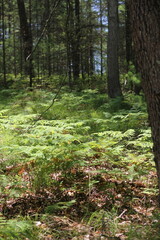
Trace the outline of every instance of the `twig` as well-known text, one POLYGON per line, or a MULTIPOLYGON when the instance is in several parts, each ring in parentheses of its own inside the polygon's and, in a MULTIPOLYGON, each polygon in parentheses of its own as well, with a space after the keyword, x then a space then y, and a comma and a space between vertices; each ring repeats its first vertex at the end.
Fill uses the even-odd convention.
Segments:
POLYGON ((44 35, 46 29, 51 19, 55 9, 56 9, 60 1, 60 0, 57 1, 57 2, 53 4, 52 10, 47 20, 46 21, 46 22, 41 34, 34 47, 30 54, 27 56, 26 61, 28 61, 30 59, 37 48, 40 42, 44 35))
POLYGON ((127 210, 128 209, 124 209, 124 211, 117 217, 115 218, 117 219, 121 218, 127 210))
POLYGON ((58 90, 51 103, 38 117, 38 118, 32 121, 34 121, 33 124, 26 130, 30 130, 42 117, 54 104, 54 103, 60 92, 64 82, 65 82, 65 81, 67 77, 67 73, 61 82, 60 86, 58 90))

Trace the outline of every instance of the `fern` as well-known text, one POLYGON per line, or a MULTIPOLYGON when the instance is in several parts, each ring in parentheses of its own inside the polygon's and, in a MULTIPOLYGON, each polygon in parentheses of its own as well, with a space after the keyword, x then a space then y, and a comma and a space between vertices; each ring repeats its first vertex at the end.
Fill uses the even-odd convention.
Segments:
POLYGON ((31 221, 23 220, 16 220, 18 219, 8 220, 8 222, 5 218, 1 217, 0 218, 0 239, 5 240, 13 240, 17 239, 18 240, 22 240, 28 238, 32 240, 38 240, 39 238, 37 235, 37 231, 36 226, 35 228, 33 224, 31 221))
MULTIPOLYGON (((85 204, 86 198, 88 201, 92 191, 96 193, 98 188, 104 187, 108 189, 115 188, 115 182, 108 183, 108 178, 117 181, 127 181, 146 180, 149 172, 154 170, 152 150, 151 132, 148 126, 146 109, 141 97, 134 96, 130 94, 126 95, 125 99, 108 100, 105 95, 99 94, 97 90, 86 90, 79 93, 68 93, 64 88, 52 108, 42 116, 39 121, 35 121, 39 116, 49 105, 55 95, 54 93, 38 90, 31 92, 17 92, 13 90, 0 93, 0 98, 2 101, 0 107, 0 144, 1 188, 1 193, 6 194, 8 199, 18 197, 25 193, 27 188, 34 193, 39 192, 56 191, 65 195, 67 189, 73 190, 73 196, 80 194, 85 196, 79 204, 84 203, 83 207, 81 206, 83 213, 87 211, 87 215, 91 216, 88 224, 92 226, 96 230, 102 227, 101 223, 106 220, 109 221, 106 225, 110 232, 110 236, 114 237, 117 226, 116 218, 117 214, 115 210, 112 212, 100 211, 94 206, 90 214, 88 211, 90 203, 85 204), (83 172, 83 179, 79 178, 83 172), (4 97, 7 97, 5 106, 4 97), (107 182, 103 184, 104 179, 107 182), (11 167, 11 171, 7 170, 11 167)), ((36 239, 35 234, 36 229, 31 230, 29 226, 34 226, 33 222, 29 222, 26 220, 14 219, 16 227, 14 229, 11 221, 5 221, 7 231, 3 230, 0 236, 3 239, 36 239), (16 221, 23 225, 23 227, 16 226, 16 221), (29 230, 32 235, 27 235, 29 230)), ((56 214, 74 208, 78 202, 73 199, 70 202, 65 199, 58 202, 47 207, 45 212, 56 214)), ((145 192, 154 192, 155 187, 151 189, 149 185, 145 192)))

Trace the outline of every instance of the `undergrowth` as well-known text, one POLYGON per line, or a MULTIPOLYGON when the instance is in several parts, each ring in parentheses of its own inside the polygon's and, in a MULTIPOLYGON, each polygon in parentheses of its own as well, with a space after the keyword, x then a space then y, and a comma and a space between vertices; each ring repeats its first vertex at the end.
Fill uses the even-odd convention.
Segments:
POLYGON ((61 93, 54 102, 53 106, 45 112, 55 96, 53 92, 42 90, 26 91, 6 90, 0 91, 0 179, 1 183, 0 192, 2 215, 0 219, 0 239, 87 239, 87 234, 92 239, 108 239, 115 237, 119 239, 153 239, 157 239, 157 222, 159 222, 159 215, 154 215, 155 203, 154 197, 157 191, 156 180, 152 151, 151 133, 148 124, 146 109, 143 96, 126 95, 124 99, 109 100, 105 94, 101 94, 96 90, 85 90, 78 93, 74 92, 70 93, 62 89, 61 93), (17 215, 29 215, 28 219, 20 219, 17 215), (77 227, 73 226, 74 221, 78 222, 77 227), (34 219, 38 213, 38 220, 34 219), (151 230, 153 234, 148 237, 151 230))

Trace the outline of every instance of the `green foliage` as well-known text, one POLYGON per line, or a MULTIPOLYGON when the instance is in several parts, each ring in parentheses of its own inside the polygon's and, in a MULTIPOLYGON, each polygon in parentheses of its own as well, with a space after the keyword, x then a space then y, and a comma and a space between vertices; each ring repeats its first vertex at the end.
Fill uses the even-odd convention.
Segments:
POLYGON ((38 233, 36 227, 34 226, 32 221, 28 219, 28 220, 23 219, 21 220, 22 219, 17 220, 19 219, 6 220, 5 218, 1 217, 0 218, 0 239, 3 240, 13 240, 17 239, 18 240, 29 239, 34 240, 38 240, 39 238, 37 234, 38 233))
POLYGON ((102 236, 104 236, 108 238, 113 237, 116 235, 118 228, 118 217, 116 212, 115 209, 112 209, 110 212, 102 210, 101 211, 97 211, 91 214, 90 219, 89 218, 88 224, 96 230, 101 229, 102 233, 102 236))
POLYGON ((73 204, 75 204, 76 201, 74 200, 67 202, 60 202, 53 204, 55 205, 48 206, 46 207, 45 212, 49 214, 52 214, 57 212, 58 211, 59 211, 70 208, 73 204))
MULTIPOLYGON (((40 117, 44 118, 36 122, 37 117, 48 107, 48 103, 55 95, 49 92, 44 94, 44 91, 37 91, 25 93, 21 92, 16 96, 14 91, 2 91, 3 97, 7 92, 7 97, 12 95, 12 99, 11 109, 5 108, 0 112, 1 116, 0 120, 1 126, 1 151, 3 151, 3 157, 7 157, 7 161, 2 161, 2 165, 25 162, 32 160, 35 165, 31 172, 33 175, 34 182, 33 186, 38 189, 52 183, 49 175, 54 171, 66 170, 72 169, 74 165, 79 166, 85 165, 82 160, 87 156, 92 156, 103 150, 102 159, 105 155, 109 162, 114 162, 115 156, 123 152, 120 157, 125 161, 130 155, 130 148, 135 149, 139 155, 144 150, 149 152, 152 146, 151 141, 150 130, 147 130, 147 116, 146 112, 139 111, 139 108, 132 110, 131 105, 134 99, 128 97, 131 102, 123 105, 123 100, 117 100, 106 103, 105 95, 99 95, 97 90, 85 90, 82 94, 70 93, 63 93, 51 109, 40 117), (139 126, 145 129, 140 130, 139 126)), ((132 154, 137 158, 136 154, 132 154)))
POLYGON ((159 225, 159 219, 154 217, 154 222, 155 220, 156 224, 154 223, 150 226, 142 227, 144 226, 138 226, 134 224, 133 225, 129 227, 129 230, 127 234, 127 239, 132 240, 142 239, 143 240, 147 239, 148 240, 158 240, 160 239, 159 236, 160 232, 158 227, 155 225, 159 225))
MULTIPOLYGON (((90 89, 77 93, 76 92, 68 93, 63 89, 62 93, 58 96, 53 105, 46 113, 45 110, 50 104, 55 95, 55 92, 47 92, 43 90, 25 91, 6 90, 1 91, 0 96, 1 101, 0 108, 0 158, 1 174, 0 179, 1 183, 0 194, 7 196, 3 201, 18 198, 28 191, 37 194, 50 191, 62 195, 59 201, 54 201, 45 206, 45 212, 50 215, 63 214, 67 214, 77 205, 80 212, 80 216, 85 216, 87 211, 88 224, 96 231, 103 230, 103 223, 108 231, 108 233, 103 231, 105 236, 114 237, 119 228, 118 207, 114 211, 114 197, 112 192, 117 186, 115 182, 126 182, 133 183, 137 181, 147 182, 149 173, 154 171, 154 165, 152 151, 151 133, 147 121, 146 105, 144 104, 142 96, 135 96, 131 94, 127 94, 124 99, 108 100, 105 94, 100 94, 96 89, 92 90, 90 89), (77 195, 88 196, 97 191, 97 187, 103 190, 109 199, 111 207, 106 209, 105 205, 101 209, 90 202, 86 203, 85 197, 79 200, 77 195), (63 197, 63 193, 68 193, 68 196, 63 197), (103 184, 103 177, 105 180, 103 184)), ((24 228, 20 231, 12 228, 12 222, 7 220, 7 230, 2 231, 3 239, 22 239, 32 224, 24 221, 24 228), (8 235, 10 231, 12 235, 8 235)), ((157 190, 156 185, 147 184, 142 190, 142 194, 149 196, 155 194, 157 190)), ((134 225, 133 228, 127 230, 129 239, 132 239, 134 225)), ((36 230, 34 230, 25 238, 34 239, 34 234, 36 230)), ((58 232, 54 232, 54 236, 61 236, 58 232)), ((15 219, 15 224, 20 221, 15 219)), ((137 240, 139 236, 137 230, 137 240)), ((78 234, 74 232, 74 237, 78 234)), ((126 202, 131 200, 124 199, 126 202)))
POLYGON ((127 73, 126 74, 122 74, 121 79, 121 80, 123 83, 125 88, 129 89, 130 90, 134 91, 134 92, 139 94, 139 93, 141 89, 141 78, 139 74, 139 73, 136 72, 135 66, 131 63, 129 67, 129 69, 127 73))
POLYGON ((102 104, 102 108, 103 107, 108 111, 106 112, 114 113, 122 109, 127 110, 129 110, 131 107, 132 106, 121 97, 118 97, 114 99, 110 99, 110 100, 104 107, 102 104))

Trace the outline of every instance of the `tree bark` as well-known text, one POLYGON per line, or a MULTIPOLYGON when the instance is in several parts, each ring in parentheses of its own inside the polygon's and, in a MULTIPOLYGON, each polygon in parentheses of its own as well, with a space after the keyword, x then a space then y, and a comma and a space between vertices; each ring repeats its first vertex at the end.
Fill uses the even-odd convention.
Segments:
POLYGON ((79 78, 80 70, 80 4, 79 0, 75 0, 75 40, 73 48, 74 49, 73 60, 73 76, 75 81, 79 78))
POLYGON ((23 46, 24 58, 26 63, 25 65, 26 75, 27 73, 30 77, 30 87, 32 87, 33 67, 32 58, 33 57, 29 58, 29 60, 27 63, 27 57, 31 54, 32 50, 32 38, 31 25, 29 25, 27 21, 27 17, 25 7, 24 0, 17 0, 19 16, 20 20, 20 26, 21 34, 23 41, 23 46))
POLYGON ((107 55, 107 59, 108 79, 108 94, 110 98, 115 98, 122 95, 119 78, 119 72, 118 53, 119 40, 118 33, 118 0, 108 0, 108 36, 107 55))
POLYGON ((142 80, 142 84, 146 99, 148 108, 149 119, 152 132, 154 157, 157 171, 159 192, 160 194, 160 0, 128 0, 131 15, 132 19, 132 29, 134 46, 138 68, 140 69, 142 80))
POLYGON ((126 26, 126 58, 127 66, 127 70, 129 70, 129 66, 131 63, 132 62, 133 64, 133 56, 132 41, 131 23, 130 11, 129 10, 128 2, 126 0, 125 4, 126 12, 126 17, 125 15, 126 19, 125 18, 126 26))
POLYGON ((72 44, 73 32, 72 34, 73 28, 73 9, 72 2, 70 0, 66 0, 67 13, 66 22, 66 30, 65 28, 66 34, 66 41, 67 57, 67 65, 68 79, 68 83, 71 90, 72 90, 73 86, 72 77, 72 44))
POLYGON ((100 0, 99 4, 100 2, 100 66, 101 78, 103 75, 103 15, 102 4, 102 0, 100 0))
MULTIPOLYGON (((47 65, 48 75, 50 78, 51 74, 51 29, 50 22, 49 22, 46 29, 47 40, 46 43, 47 46, 46 47, 47 51, 46 56, 47 54, 46 58, 48 59, 46 61, 47 65)), ((50 2, 49 0, 45 0, 44 3, 44 9, 45 7, 44 15, 44 19, 43 20, 45 24, 48 18, 48 16, 50 12, 50 2)))
POLYGON ((88 33, 89 34, 88 37, 89 42, 88 55, 88 61, 89 59, 88 66, 89 64, 88 69, 88 76, 92 76, 94 72, 94 54, 93 39, 93 31, 92 16, 92 1, 90 0, 88 0, 87 4, 88 10, 88 19, 89 23, 88 21, 89 26, 88 33))
POLYGON ((3 47, 3 85, 6 89, 7 88, 7 84, 6 73, 6 53, 5 38, 5 20, 4 5, 4 0, 2 0, 2 40, 3 44, 2 49, 3 47))

